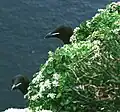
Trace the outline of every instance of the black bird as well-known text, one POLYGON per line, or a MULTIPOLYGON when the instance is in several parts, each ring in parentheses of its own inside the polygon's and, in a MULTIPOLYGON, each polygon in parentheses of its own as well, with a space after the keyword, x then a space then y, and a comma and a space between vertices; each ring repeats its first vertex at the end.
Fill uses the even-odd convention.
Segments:
POLYGON ((61 25, 63 26, 61 26, 57 28, 53 31, 49 33, 45 36, 45 38, 49 38, 56 37, 63 41, 64 44, 69 44, 70 42, 70 38, 73 34, 73 29, 69 26, 61 25))
POLYGON ((28 78, 26 76, 20 75, 15 75, 17 76, 13 77, 12 82, 12 86, 11 90, 20 90, 24 95, 28 92, 27 87, 28 89, 29 83, 30 83, 28 78))

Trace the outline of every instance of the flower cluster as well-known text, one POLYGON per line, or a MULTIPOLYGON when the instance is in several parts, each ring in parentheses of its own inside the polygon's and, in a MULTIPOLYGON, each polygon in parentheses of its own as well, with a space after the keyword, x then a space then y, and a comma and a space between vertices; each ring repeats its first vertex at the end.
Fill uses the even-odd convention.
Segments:
MULTIPOLYGON (((33 99, 33 101, 38 99, 39 97, 39 99, 42 98, 46 97, 49 98, 54 99, 56 97, 56 93, 49 92, 46 94, 44 94, 45 92, 49 90, 50 91, 54 86, 54 88, 59 86, 59 83, 60 75, 56 73, 54 74, 52 74, 52 81, 51 81, 48 79, 44 80, 46 81, 41 81, 37 87, 39 87, 39 91, 38 94, 33 95, 31 98, 32 101, 33 99)), ((33 81, 32 79, 33 83, 32 81, 33 84, 35 80, 36 82, 39 78, 43 78, 43 77, 41 73, 41 70, 33 81)))
POLYGON ((80 27, 76 27, 73 32, 73 34, 70 38, 70 42, 74 42, 78 39, 76 39, 77 35, 76 37, 77 34, 77 31, 79 31, 80 27))

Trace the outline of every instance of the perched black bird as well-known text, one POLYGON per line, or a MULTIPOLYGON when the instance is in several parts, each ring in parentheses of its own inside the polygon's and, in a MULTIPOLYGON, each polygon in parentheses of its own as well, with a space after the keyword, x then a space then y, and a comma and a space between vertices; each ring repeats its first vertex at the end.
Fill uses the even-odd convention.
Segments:
POLYGON ((45 36, 45 38, 49 38, 56 37, 63 41, 64 44, 69 44, 70 42, 70 38, 73 34, 73 29, 72 28, 68 26, 63 25, 57 28, 53 31, 49 33, 45 36))
POLYGON ((11 90, 18 90, 16 89, 20 90, 24 95, 29 91, 27 89, 29 85, 29 80, 26 76, 20 75, 15 75, 17 76, 13 77, 12 82, 12 86, 11 90))

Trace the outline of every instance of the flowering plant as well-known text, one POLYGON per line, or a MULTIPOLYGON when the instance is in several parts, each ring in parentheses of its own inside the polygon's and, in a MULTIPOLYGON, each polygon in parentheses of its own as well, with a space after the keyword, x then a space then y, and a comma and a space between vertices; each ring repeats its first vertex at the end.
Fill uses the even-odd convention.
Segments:
POLYGON ((87 21, 83 23, 78 27, 74 30, 74 33, 69 40, 73 43, 69 45, 65 45, 62 47, 56 49, 55 53, 49 51, 49 57, 45 64, 41 67, 39 72, 35 74, 32 80, 28 89, 27 97, 29 101, 29 108, 36 112, 42 110, 42 109, 49 110, 53 112, 94 112, 98 112, 102 111, 107 112, 115 112, 120 111, 120 3, 112 3, 105 8, 107 9, 98 9, 99 13, 95 15, 92 19, 87 21))

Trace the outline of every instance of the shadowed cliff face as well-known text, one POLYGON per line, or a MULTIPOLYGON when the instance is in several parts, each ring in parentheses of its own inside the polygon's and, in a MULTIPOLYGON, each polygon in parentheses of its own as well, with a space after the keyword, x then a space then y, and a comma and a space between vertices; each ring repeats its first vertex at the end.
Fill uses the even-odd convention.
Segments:
MULTIPOLYGON (((11 88, 11 81, 12 77, 20 73, 21 74, 28 74, 27 76, 31 78, 34 72, 38 70, 40 64, 45 62, 47 58, 48 51, 50 50, 55 51, 56 47, 61 46, 61 42, 59 40, 55 39, 49 39, 45 40, 43 39, 45 35, 53 29, 59 26, 59 25, 66 24, 71 25, 74 29, 74 27, 79 25, 81 22, 86 20, 90 18, 94 15, 98 8, 102 8, 107 4, 109 3, 109 0, 99 0, 101 1, 93 0, 64 0, 66 1, 60 0, 46 0, 42 1, 38 0, 18 0, 20 1, 15 0, 11 0, 10 2, 7 0, 1 0, 0 3, 0 58, 0 71, 1 75, 0 82, 0 94, 1 92, 0 99, 0 111, 4 110, 9 107, 24 107, 25 103, 26 103, 23 97, 23 96, 24 95, 19 92, 14 92, 10 90, 11 88)), ((118 0, 114 0, 112 1, 116 1, 118 0)))

